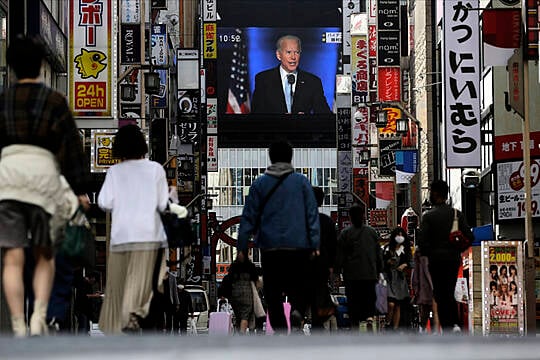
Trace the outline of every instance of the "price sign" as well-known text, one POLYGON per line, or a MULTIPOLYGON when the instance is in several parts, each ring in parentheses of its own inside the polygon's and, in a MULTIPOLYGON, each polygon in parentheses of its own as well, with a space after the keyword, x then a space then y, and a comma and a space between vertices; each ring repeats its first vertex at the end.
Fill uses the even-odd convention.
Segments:
MULTIPOLYGON (((524 218, 526 211, 524 186, 525 184, 525 169, 522 161, 500 163, 497 164, 497 214, 499 220, 524 218)), ((531 203, 531 212, 533 217, 540 217, 540 209, 539 205, 540 199, 540 164, 538 160, 532 160, 530 169, 532 194, 531 203)))

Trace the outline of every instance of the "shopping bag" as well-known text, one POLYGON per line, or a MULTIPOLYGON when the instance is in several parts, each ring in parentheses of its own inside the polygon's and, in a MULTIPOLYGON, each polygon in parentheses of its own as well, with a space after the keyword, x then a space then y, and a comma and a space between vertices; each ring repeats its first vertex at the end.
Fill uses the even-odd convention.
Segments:
POLYGON ((254 313, 256 318, 260 318, 265 316, 266 314, 260 297, 256 287, 255 282, 251 282, 253 301, 254 313))
MULTIPOLYGON (((208 331, 209 335, 228 335, 232 334, 233 330, 232 315, 229 311, 220 311, 222 307, 218 303, 216 312, 211 312, 209 316, 209 326, 208 331)), ((224 300, 227 304, 228 304, 228 300, 224 300)))
POLYGON ((379 280, 375 286, 376 298, 376 309, 379 314, 386 314, 388 311, 388 292, 386 280, 384 278, 381 273, 379 280))
POLYGON ((170 203, 162 214, 161 212, 160 215, 167 239, 169 248, 176 248, 190 245, 196 241, 196 237, 192 227, 191 221, 186 214, 179 215, 178 211, 174 210, 180 206, 176 204, 170 203))
POLYGON ((67 258, 84 266, 93 267, 95 264, 95 238, 91 226, 81 207, 75 213, 66 226, 64 239, 60 246, 59 253, 67 258))
POLYGON ((462 277, 457 278, 454 294, 455 300, 458 302, 467 304, 468 302, 468 292, 467 279, 462 277))
POLYGON ((457 209, 453 209, 454 213, 453 221, 451 231, 449 235, 449 241, 458 251, 462 252, 468 249, 472 244, 472 240, 465 236, 459 229, 459 222, 458 213, 457 209))

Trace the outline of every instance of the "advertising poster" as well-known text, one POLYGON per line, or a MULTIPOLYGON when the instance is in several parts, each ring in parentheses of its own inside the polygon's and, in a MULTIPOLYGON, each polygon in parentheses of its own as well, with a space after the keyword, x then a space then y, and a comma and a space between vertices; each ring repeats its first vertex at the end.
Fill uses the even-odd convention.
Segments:
POLYGON ((484 335, 524 335, 523 284, 523 265, 522 243, 517 241, 484 241, 482 245, 483 292, 484 304, 483 312, 484 322, 483 331, 484 335))
MULTIPOLYGON (((524 175, 525 171, 523 161, 515 161, 513 162, 498 163, 496 176, 497 184, 497 216, 498 220, 505 220, 525 218, 525 189, 524 191, 525 182, 524 175)), ((538 206, 540 199, 540 186, 538 185, 540 178, 540 161, 537 159, 531 159, 531 188, 532 194, 531 205, 533 217, 540 217, 540 210, 538 206)))
POLYGON ((69 79, 69 96, 70 106, 75 117, 113 117, 112 104, 113 93, 116 87, 112 82, 116 60, 112 55, 112 49, 116 47, 112 34, 113 24, 112 9, 116 9, 116 0, 70 0, 69 37, 69 53, 68 57, 69 79))
POLYGON ((116 129, 105 129, 101 130, 95 129, 91 129, 91 172, 106 172, 109 167, 119 163, 119 159, 112 158, 112 148, 114 136, 117 131, 116 129))

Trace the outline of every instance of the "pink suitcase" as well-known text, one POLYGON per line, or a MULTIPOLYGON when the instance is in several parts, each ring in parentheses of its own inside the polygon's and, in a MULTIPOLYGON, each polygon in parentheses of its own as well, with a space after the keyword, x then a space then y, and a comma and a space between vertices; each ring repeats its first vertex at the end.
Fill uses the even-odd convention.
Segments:
POLYGON ((220 307, 218 304, 218 308, 216 312, 211 312, 209 316, 209 326, 208 331, 209 335, 229 335, 233 333, 232 315, 230 312, 224 311, 220 311, 220 307))

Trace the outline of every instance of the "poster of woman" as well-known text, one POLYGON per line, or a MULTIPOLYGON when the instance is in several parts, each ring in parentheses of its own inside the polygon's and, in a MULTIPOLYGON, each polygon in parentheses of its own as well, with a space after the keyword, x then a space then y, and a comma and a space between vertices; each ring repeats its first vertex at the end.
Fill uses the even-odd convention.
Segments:
POLYGON ((484 334, 508 334, 522 335, 524 330, 524 321, 522 287, 523 272, 522 265, 522 249, 520 243, 516 242, 500 241, 490 241, 482 243, 483 256, 483 268, 486 272, 483 274, 484 290, 484 299, 487 306, 484 310, 484 334))

